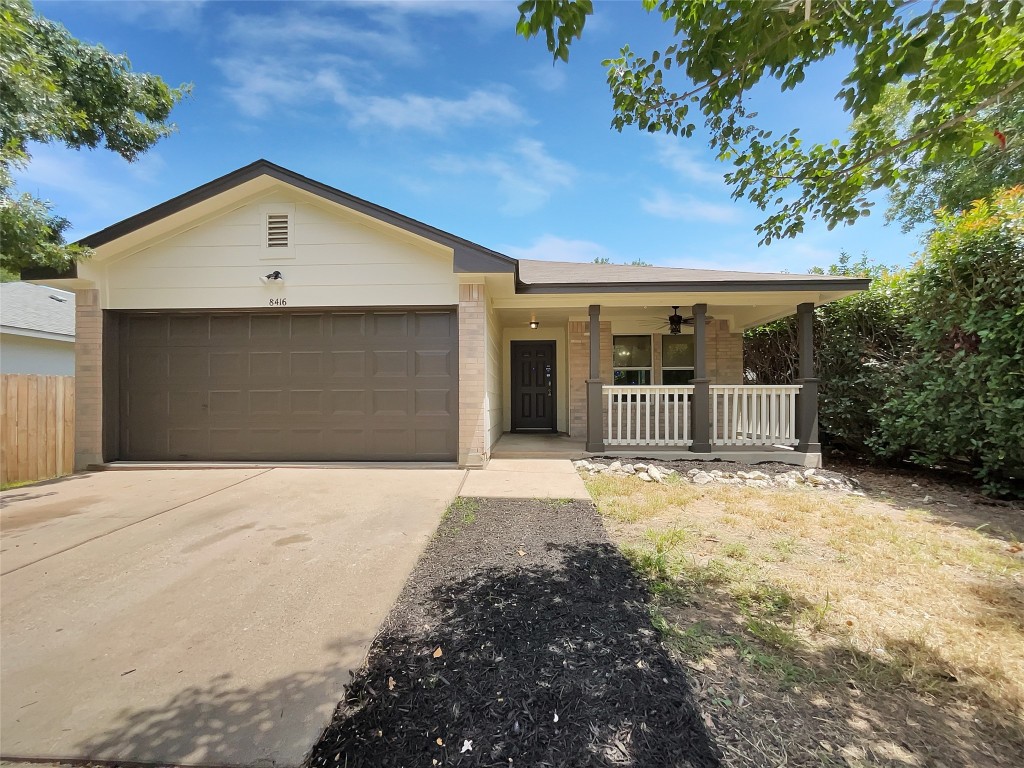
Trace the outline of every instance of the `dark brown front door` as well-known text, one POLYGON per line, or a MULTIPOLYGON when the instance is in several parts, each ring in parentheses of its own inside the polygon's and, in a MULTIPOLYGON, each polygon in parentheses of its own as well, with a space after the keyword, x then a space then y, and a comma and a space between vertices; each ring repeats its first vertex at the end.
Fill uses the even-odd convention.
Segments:
POLYGON ((555 393, 555 343, 551 341, 511 341, 512 376, 512 431, 535 430, 556 431, 555 393))

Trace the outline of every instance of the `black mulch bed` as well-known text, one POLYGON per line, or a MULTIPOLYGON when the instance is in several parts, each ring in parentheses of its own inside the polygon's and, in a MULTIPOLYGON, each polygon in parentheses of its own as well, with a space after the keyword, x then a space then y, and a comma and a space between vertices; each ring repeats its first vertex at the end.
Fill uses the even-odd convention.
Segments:
POLYGON ((367 666, 354 676, 332 721, 311 753, 309 766, 682 766, 701 768, 720 765, 720 756, 697 711, 684 668, 669 656, 651 627, 645 589, 610 542, 591 503, 462 499, 454 506, 421 559, 370 652, 367 666))

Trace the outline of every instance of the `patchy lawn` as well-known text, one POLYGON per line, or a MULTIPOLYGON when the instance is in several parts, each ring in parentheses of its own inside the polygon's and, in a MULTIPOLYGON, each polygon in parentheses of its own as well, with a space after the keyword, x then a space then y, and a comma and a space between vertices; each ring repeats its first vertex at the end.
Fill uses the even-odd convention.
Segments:
POLYGON ((611 536, 650 585, 652 618, 667 646, 692 670, 691 678, 701 709, 729 766, 1019 766, 1024 752, 1024 557, 1015 536, 1024 518, 1022 506, 988 504, 973 491, 940 482, 859 470, 865 496, 820 489, 764 489, 724 485, 693 485, 674 475, 665 484, 643 483, 632 477, 583 475, 611 536))
POLYGON ((651 626, 648 592, 627 561, 610 542, 591 503, 569 501, 458 499, 448 512, 370 650, 367 666, 355 675, 333 719, 310 755, 309 765, 318 768, 397 766, 641 766, 645 767, 714 768, 721 760, 696 709, 685 663, 671 655, 651 626))

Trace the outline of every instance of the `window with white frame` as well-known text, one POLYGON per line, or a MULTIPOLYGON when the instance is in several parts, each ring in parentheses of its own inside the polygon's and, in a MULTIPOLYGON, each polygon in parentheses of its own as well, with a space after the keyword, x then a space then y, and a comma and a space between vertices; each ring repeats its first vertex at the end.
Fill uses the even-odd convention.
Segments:
POLYGON ((650 335, 614 335, 613 340, 613 383, 620 386, 627 385, 648 385, 652 383, 652 340, 650 335))
POLYGON ((693 335, 665 335, 661 336, 662 344, 662 384, 672 386, 688 385, 694 377, 694 346, 693 335))

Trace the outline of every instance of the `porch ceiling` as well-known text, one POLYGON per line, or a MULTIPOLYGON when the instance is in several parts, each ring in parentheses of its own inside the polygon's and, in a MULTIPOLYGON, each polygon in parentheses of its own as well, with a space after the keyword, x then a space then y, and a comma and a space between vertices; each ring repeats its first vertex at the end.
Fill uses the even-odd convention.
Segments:
MULTIPOLYGON (((676 296, 660 294, 653 296, 634 295, 632 304, 621 303, 622 296, 616 296, 618 303, 609 305, 594 301, 601 306, 601 320, 643 320, 653 322, 669 317, 673 306, 679 306, 679 311, 684 317, 691 316, 693 303, 708 303, 708 315, 712 318, 726 321, 731 331, 742 330, 797 313, 796 306, 804 301, 791 294, 784 303, 730 304, 719 302, 706 302, 708 297, 702 295, 701 300, 688 304, 676 296)), ((531 320, 537 320, 542 326, 554 324, 562 325, 571 320, 584 320, 588 319, 587 305, 556 306, 537 300, 556 297, 517 297, 513 302, 496 298, 494 304, 502 324, 507 327, 527 326, 531 320)), ((806 297, 807 303, 824 303, 806 297)), ((722 295, 715 295, 715 299, 721 299, 722 295)))

